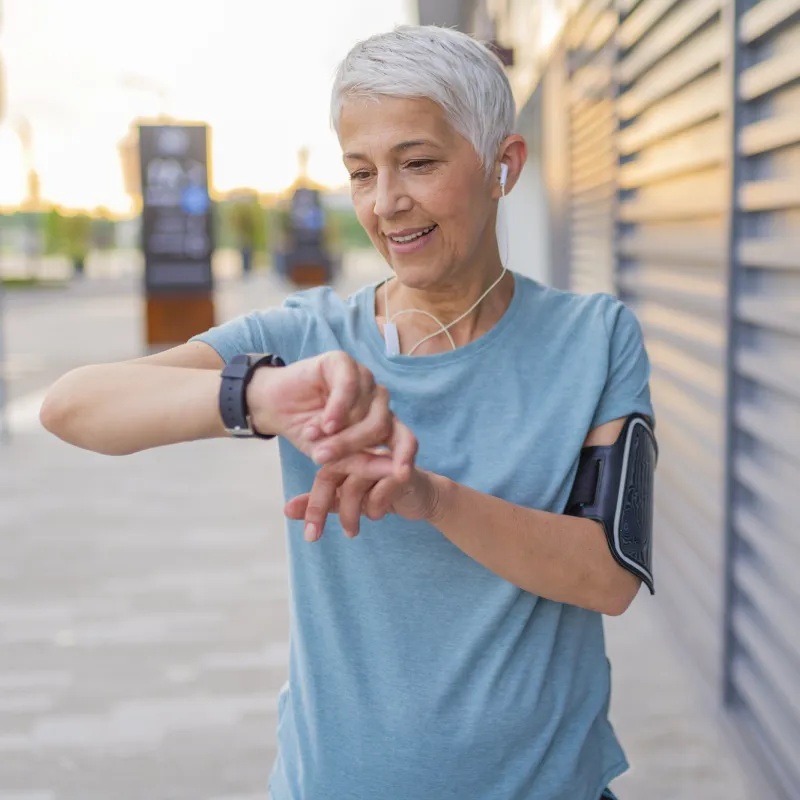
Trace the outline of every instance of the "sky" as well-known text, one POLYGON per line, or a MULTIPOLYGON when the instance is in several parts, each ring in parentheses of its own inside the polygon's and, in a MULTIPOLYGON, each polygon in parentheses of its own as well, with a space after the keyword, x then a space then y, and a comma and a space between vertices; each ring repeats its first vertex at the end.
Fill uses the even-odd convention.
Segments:
POLYGON ((217 192, 248 185, 265 192, 280 191, 296 178, 299 147, 310 148, 309 177, 327 185, 341 185, 346 179, 338 144, 329 124, 329 96, 333 71, 353 43, 367 36, 416 19, 415 0, 0 0, 3 8, 0 31, 0 53, 6 73, 6 115, 0 126, 0 206, 17 204, 25 197, 25 172, 17 128, 22 117, 31 123, 34 159, 44 200, 73 208, 107 207, 124 213, 131 204, 125 195, 117 146, 134 118, 165 112, 179 119, 208 122, 211 126, 213 182, 217 192))

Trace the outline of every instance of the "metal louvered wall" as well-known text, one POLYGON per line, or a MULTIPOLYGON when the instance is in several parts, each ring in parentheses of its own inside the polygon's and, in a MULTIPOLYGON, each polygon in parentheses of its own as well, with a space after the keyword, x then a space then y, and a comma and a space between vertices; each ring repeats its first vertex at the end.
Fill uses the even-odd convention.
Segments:
POLYGON ((661 448, 656 506, 656 578, 680 622, 679 628, 710 686, 722 685, 726 543, 724 523, 724 472, 726 385, 727 212, 729 192, 726 117, 730 104, 727 79, 723 66, 729 48, 722 13, 723 0, 630 0, 617 3, 620 11, 617 113, 621 122, 617 145, 620 153, 616 287, 621 298, 636 312, 644 331, 652 368, 652 388, 661 448))
POLYGON ((635 311, 643 327, 652 367, 652 385, 661 450, 656 499, 656 583, 713 697, 720 700, 768 779, 767 797, 800 799, 800 526, 794 497, 800 489, 800 0, 586 0, 568 22, 565 32, 570 90, 562 113, 569 122, 569 285, 575 291, 614 291, 635 311))
POLYGON ((733 260, 733 277, 730 427, 731 440, 729 577, 726 662, 726 698, 752 749, 759 754, 785 798, 800 798, 800 530, 795 499, 800 488, 800 2, 796 0, 765 0, 741 4, 736 27, 738 53, 737 208, 733 260))
POLYGON ((613 77, 616 52, 614 39, 617 17, 610 0, 596 0, 587 4, 568 29, 567 40, 570 78, 569 93, 570 191, 570 230, 569 257, 572 287, 580 292, 613 291, 614 261, 613 257, 614 217, 616 201, 617 156, 615 148, 616 121, 614 100, 615 90, 613 77))

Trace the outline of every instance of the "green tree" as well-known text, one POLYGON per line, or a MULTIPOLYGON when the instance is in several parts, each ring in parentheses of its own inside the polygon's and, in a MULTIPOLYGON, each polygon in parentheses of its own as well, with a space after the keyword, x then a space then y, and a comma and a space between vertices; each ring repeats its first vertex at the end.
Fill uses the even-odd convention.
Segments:
POLYGON ((63 245, 63 252, 72 262, 75 274, 82 275, 85 269, 85 262, 91 247, 92 219, 86 214, 77 214, 62 217, 63 245))

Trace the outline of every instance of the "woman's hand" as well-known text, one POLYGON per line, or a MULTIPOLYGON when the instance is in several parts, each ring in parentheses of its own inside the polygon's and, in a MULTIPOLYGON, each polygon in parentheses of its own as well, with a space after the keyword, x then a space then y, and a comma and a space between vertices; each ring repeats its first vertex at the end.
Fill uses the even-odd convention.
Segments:
POLYGON ((318 472, 311 491, 294 498, 285 505, 284 513, 289 519, 305 520, 304 537, 311 542, 321 537, 328 513, 338 513, 341 525, 346 535, 352 538, 358 535, 362 515, 374 521, 381 519, 389 512, 410 520, 430 520, 435 516, 439 497, 438 476, 413 466, 408 467, 398 473, 391 473, 391 457, 378 453, 362 453, 358 457, 364 459, 358 471, 353 470, 350 458, 326 465, 318 472), (377 475, 383 472, 390 473, 383 477, 369 478, 371 469, 377 475))
POLYGON ((285 438, 319 465, 348 458, 346 465, 351 472, 376 479, 411 466, 416 452, 416 443, 412 434, 396 420, 389 408, 389 394, 385 388, 376 384, 372 373, 344 352, 330 352, 316 357, 302 360, 284 368, 265 368, 257 370, 247 389, 247 399, 255 429, 264 433, 275 433, 285 438), (393 456, 375 464, 361 451, 376 447, 387 447, 393 456))

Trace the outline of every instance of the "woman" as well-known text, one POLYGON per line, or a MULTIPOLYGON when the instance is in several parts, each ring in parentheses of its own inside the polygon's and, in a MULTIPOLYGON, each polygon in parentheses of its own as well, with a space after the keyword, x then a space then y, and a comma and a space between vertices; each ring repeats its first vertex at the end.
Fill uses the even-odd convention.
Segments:
POLYGON ((356 44, 336 73, 332 110, 359 220, 395 275, 342 301, 328 288, 297 293, 280 308, 254 313, 215 328, 172 350, 126 363, 87 367, 68 374, 51 389, 42 411, 43 425, 63 439, 100 452, 120 454, 180 441, 244 432, 280 436, 292 585, 290 679, 279 701, 279 752, 270 783, 274 800, 487 798, 493 800, 598 800, 627 764, 608 721, 609 683, 601 614, 622 614, 639 589, 640 577, 619 565, 596 521, 564 514, 583 446, 613 444, 630 414, 652 415, 648 386, 649 367, 637 321, 625 307, 608 295, 579 296, 547 288, 503 268, 495 232, 499 201, 517 180, 526 159, 525 141, 513 132, 514 104, 504 70, 488 50, 465 35, 434 27, 406 27, 356 44), (246 353, 274 353, 288 364, 284 369, 263 367, 246 353))

